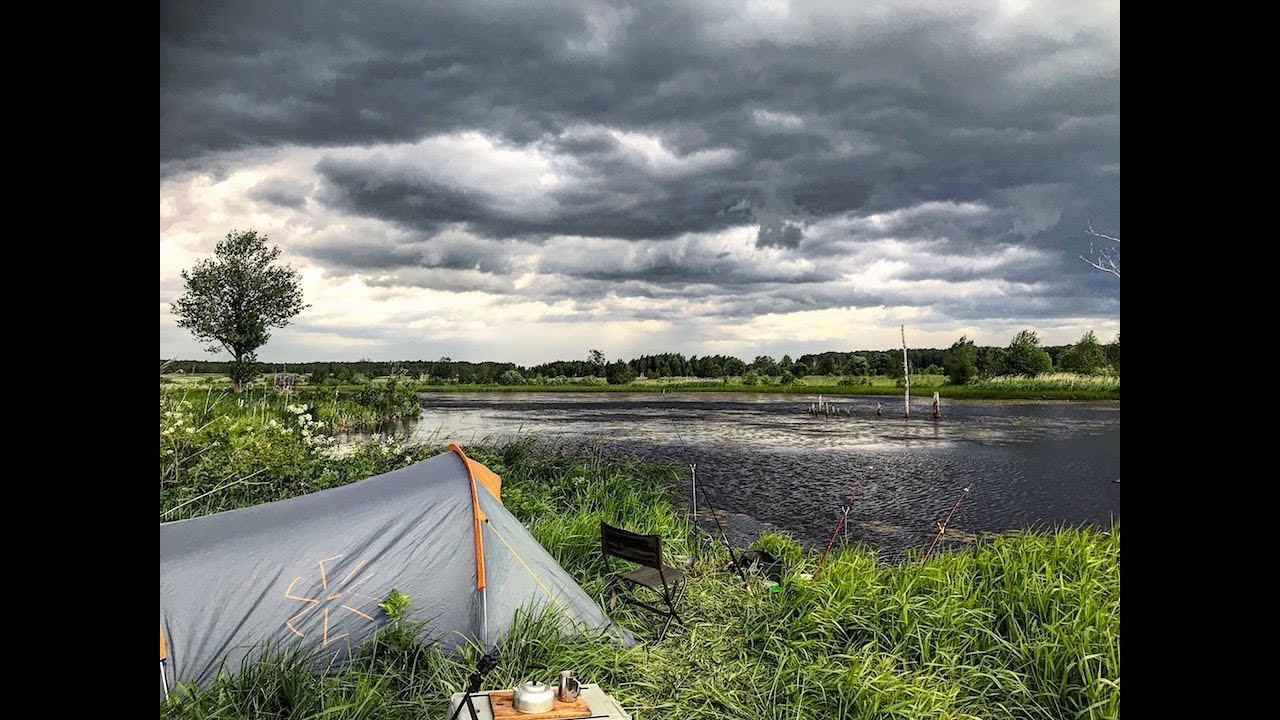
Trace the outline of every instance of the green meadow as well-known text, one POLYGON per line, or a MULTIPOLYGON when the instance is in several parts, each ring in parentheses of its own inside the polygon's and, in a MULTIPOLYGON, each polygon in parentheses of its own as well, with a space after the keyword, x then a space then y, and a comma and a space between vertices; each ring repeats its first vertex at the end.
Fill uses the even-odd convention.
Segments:
MULTIPOLYGON (((619 603, 610 615, 641 639, 634 649, 560 634, 553 617, 525 615, 502 644, 502 662, 485 686, 493 690, 570 667, 618 698, 636 719, 679 718, 1116 718, 1120 700, 1120 525, 1006 534, 935 554, 921 565, 918 553, 897 564, 883 561, 869 547, 837 547, 815 581, 817 554, 782 535, 763 535, 754 544, 787 561, 779 590, 771 593, 757 574, 744 581, 726 570, 727 549, 694 527, 670 495, 682 472, 678 466, 549 447, 527 440, 467 451, 503 477, 503 502, 589 593, 605 604, 606 567, 599 554, 599 521, 663 536, 672 562, 691 562, 689 589, 680 610, 687 623, 656 642, 662 619, 619 603)), ((161 393, 161 521, 172 520, 304 494, 362 479, 439 453, 442 447, 402 447, 393 440, 364 443, 342 457, 333 457, 296 402, 188 390, 161 393)), ((445 718, 448 694, 461 690, 481 648, 445 655, 424 635, 410 605, 406 620, 390 623, 341 672, 317 674, 309 657, 297 650, 274 651, 225 673, 207 689, 183 688, 160 707, 164 718, 445 718)))

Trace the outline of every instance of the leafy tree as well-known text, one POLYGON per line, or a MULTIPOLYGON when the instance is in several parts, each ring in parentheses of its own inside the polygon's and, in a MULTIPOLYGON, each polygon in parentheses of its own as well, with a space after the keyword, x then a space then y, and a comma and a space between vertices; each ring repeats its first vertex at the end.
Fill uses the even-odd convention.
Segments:
POLYGON ((605 376, 608 383, 618 385, 627 384, 636 379, 637 373, 631 365, 620 359, 615 362, 607 365, 605 371, 605 376))
POLYGON ((1005 350, 1005 364, 1007 372, 1014 374, 1033 376, 1048 372, 1053 365, 1049 355, 1040 345, 1040 341, 1035 331, 1028 329, 1019 332, 1005 350))
POLYGON ((978 374, 977 358, 978 354, 974 343, 963 336, 949 348, 944 356, 943 365, 948 379, 952 384, 961 385, 971 382, 978 374))
POLYGON ((893 379, 900 380, 904 380, 904 371, 902 359, 902 355, 900 351, 885 351, 885 357, 883 374, 893 379))
POLYGON ((588 362, 592 367, 591 375, 603 376, 608 363, 603 353, 597 349, 592 349, 589 354, 588 362))
POLYGON ((728 357, 722 362, 721 367, 722 376, 742 376, 746 371, 746 364, 740 359, 736 357, 728 357))
POLYGON ((403 377, 394 375, 382 383, 368 382, 360 392, 356 393, 354 399, 357 404, 372 409, 383 417, 394 418, 417 415, 420 407, 417 394, 403 377))
POLYGON ((1006 374, 1005 357, 1005 348, 983 346, 977 348, 977 356, 976 360, 978 377, 984 379, 1006 374))
POLYGON ((318 367, 313 370, 310 376, 310 384, 317 386, 320 386, 326 383, 329 377, 329 373, 325 367, 318 367))
MULTIPOLYGON (((894 372, 892 368, 901 364, 901 358, 899 354, 895 360, 895 354, 891 352, 874 352, 867 358, 872 371, 875 375, 886 375, 894 372)), ((900 367, 897 371, 900 376, 901 372, 900 367)))
POLYGON ((777 362, 770 356, 764 355, 756 357, 749 367, 760 375, 765 376, 771 376, 779 374, 779 368, 777 362))
POLYGON ((1082 374, 1093 374, 1103 370, 1108 363, 1103 346, 1099 343, 1095 334, 1091 330, 1086 332, 1079 342, 1067 348, 1063 353, 1059 364, 1061 369, 1082 374))
POLYGON ((789 370, 784 370, 780 377, 780 385, 792 385, 795 381, 795 375, 789 370))
POLYGON ((835 358, 830 354, 824 354, 817 362, 815 369, 815 373, 819 375, 829 375, 834 374, 836 369, 835 358))
POLYGON ((871 369, 870 364, 864 356, 855 354, 849 360, 844 369, 844 374, 852 376, 866 376, 871 374, 871 369))
POLYGON ((502 372, 498 379, 498 383, 502 385, 522 385, 526 384, 526 378, 516 370, 510 369, 502 372))
POLYGON ((1118 374, 1120 371, 1120 336, 1118 333, 1115 341, 1105 346, 1104 351, 1108 362, 1118 374))
POLYGON ((198 340, 210 343, 209 352, 216 352, 220 346, 234 356, 231 373, 236 392, 242 392, 246 382, 256 375, 257 350, 270 339, 269 327, 284 327, 307 306, 302 301, 301 276, 289 266, 274 265, 281 252, 279 248, 266 246, 267 237, 251 231, 230 233, 216 246, 214 258, 201 259, 190 271, 182 271, 186 292, 174 303, 173 310, 178 319, 178 326, 189 329, 198 340))

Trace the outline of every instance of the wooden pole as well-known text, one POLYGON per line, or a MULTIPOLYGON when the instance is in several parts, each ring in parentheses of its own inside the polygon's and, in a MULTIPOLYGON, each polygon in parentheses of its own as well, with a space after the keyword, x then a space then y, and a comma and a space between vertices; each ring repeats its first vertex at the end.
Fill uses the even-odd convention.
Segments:
POLYGON ((940 396, 938 391, 935 391, 933 398, 933 419, 941 419, 940 400, 940 396))
POLYGON ((905 340, 905 325, 901 325, 902 342, 903 350, 903 362, 905 387, 904 396, 904 416, 909 417, 910 412, 909 375, 909 369, 907 355, 907 348, 905 340))

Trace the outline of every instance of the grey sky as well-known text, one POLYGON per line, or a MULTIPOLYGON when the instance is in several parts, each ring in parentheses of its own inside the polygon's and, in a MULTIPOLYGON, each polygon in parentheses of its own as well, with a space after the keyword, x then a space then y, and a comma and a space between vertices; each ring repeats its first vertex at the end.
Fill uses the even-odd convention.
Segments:
POLYGON ((773 354, 881 346, 903 321, 926 345, 948 344, 962 332, 1001 345, 1019 327, 1036 327, 1049 341, 1069 342, 1091 327, 1105 338, 1119 329, 1119 282, 1077 259, 1089 250, 1085 224, 1119 235, 1119 2, 975 3, 713 2, 709 3, 467 2, 455 3, 172 3, 161 8, 161 353, 197 357, 199 347, 173 324, 167 305, 182 289, 176 274, 233 228, 264 230, 306 274, 311 309, 261 353, 267 359, 464 357, 538 361, 581 356, 601 337, 610 356, 665 351, 773 354))

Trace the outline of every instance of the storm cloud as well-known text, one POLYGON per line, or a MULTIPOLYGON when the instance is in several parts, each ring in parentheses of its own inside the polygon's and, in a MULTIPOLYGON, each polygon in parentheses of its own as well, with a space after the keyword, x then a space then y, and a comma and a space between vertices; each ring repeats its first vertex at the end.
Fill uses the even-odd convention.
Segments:
MULTIPOLYGON (((706 343, 715 343, 717 322, 814 311, 883 312, 944 328, 1036 326, 1055 342, 1085 325, 1119 329, 1119 284, 1078 259, 1088 248, 1085 225, 1119 234, 1119 3, 1011 4, 787 2, 466 2, 453 3, 180 3, 161 6, 160 155, 162 214, 162 343, 166 306, 166 242, 175 264, 209 247, 232 225, 265 224, 297 264, 316 269, 315 281, 350 292, 428 292, 441 309, 486 294, 516 317, 587 323, 681 321, 706 343)), ((696 348, 651 347, 629 335, 638 351, 696 348)), ((417 356, 407 338, 395 350, 417 356)))

